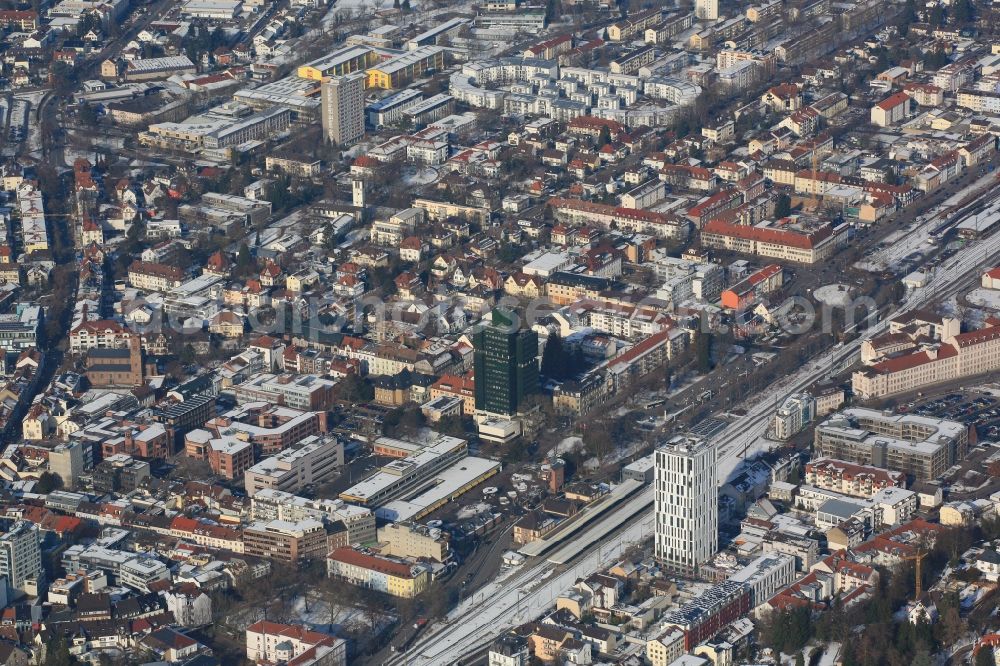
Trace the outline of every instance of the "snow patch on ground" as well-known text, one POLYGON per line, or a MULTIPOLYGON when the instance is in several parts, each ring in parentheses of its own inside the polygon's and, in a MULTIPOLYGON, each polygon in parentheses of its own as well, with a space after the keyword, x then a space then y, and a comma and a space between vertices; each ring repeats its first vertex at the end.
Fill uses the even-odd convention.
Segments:
POLYGON ((823 286, 818 288, 813 292, 813 296, 821 303, 834 307, 839 306, 844 306, 851 301, 850 287, 842 284, 832 284, 823 286))
POLYGON ((427 167, 414 172, 406 173, 403 177, 403 182, 409 185, 426 185, 435 182, 438 178, 438 173, 434 168, 427 167))
MULTIPOLYGON (((334 605, 331 614, 331 605, 328 601, 309 595, 308 601, 305 596, 298 597, 293 601, 291 610, 297 620, 302 623, 309 625, 319 631, 335 634, 339 633, 344 629, 362 625, 369 627, 369 620, 360 609, 349 606, 334 605)), ((379 619, 379 626, 384 627, 389 625, 394 618, 387 614, 379 619)))
POLYGON ((985 307, 994 310, 1000 310, 1000 290, 981 288, 977 288, 969 293, 966 297, 969 303, 981 307, 985 307))
POLYGON ((579 437, 571 436, 565 438, 556 445, 554 452, 558 455, 572 452, 577 449, 583 446, 583 440, 579 437))
POLYGON ((494 508, 489 504, 481 503, 464 506, 458 511, 458 519, 461 520, 473 518, 478 515, 491 512, 494 508))

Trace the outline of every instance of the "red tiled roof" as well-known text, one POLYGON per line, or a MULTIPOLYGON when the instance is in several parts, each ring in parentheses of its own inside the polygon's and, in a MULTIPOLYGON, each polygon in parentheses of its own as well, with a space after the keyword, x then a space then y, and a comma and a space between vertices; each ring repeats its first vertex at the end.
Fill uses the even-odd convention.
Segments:
POLYGON ((662 344, 669 338, 669 331, 665 331, 651 335, 635 345, 627 351, 612 360, 611 365, 620 365, 629 363, 662 344))
POLYGON ((798 86, 794 84, 783 84, 772 87, 766 92, 776 97, 784 99, 797 96, 800 92, 798 86))
POLYGON ((471 395, 474 391, 474 381, 464 377, 446 374, 441 376, 431 387, 431 389, 437 389, 447 392, 471 395))
POLYGON ((247 632, 259 633, 273 635, 282 636, 296 639, 302 642, 314 645, 333 645, 334 637, 321 633, 309 630, 302 626, 282 624, 270 621, 265 620, 254 623, 247 628, 247 632))
POLYGON ((923 365, 933 360, 928 352, 924 351, 914 352, 915 353, 900 356, 882 361, 873 365, 871 370, 881 373, 892 373, 899 372, 923 365))
POLYGON ((931 161, 929 165, 939 168, 958 161, 959 157, 958 152, 954 150, 946 153, 931 161))
POLYGON ((547 40, 526 49, 534 53, 541 53, 550 48, 573 40, 571 35, 561 35, 548 40, 547 40))
POLYGON ((703 201, 691 207, 687 212, 689 216, 695 217, 699 217, 706 211, 710 209, 720 202, 738 198, 742 198, 742 194, 738 191, 734 189, 726 189, 713 194, 703 201))
POLYGON ((961 348, 983 343, 992 340, 1000 339, 1000 326, 993 326, 966 333, 954 336, 954 341, 957 346, 961 348))
POLYGON ((601 215, 619 217, 627 219, 647 221, 651 223, 664 224, 671 222, 670 216, 650 211, 600 204, 573 199, 555 197, 549 200, 547 204, 555 208, 562 208, 601 215))
POLYGON ((183 516, 176 516, 171 522, 170 529, 180 531, 193 533, 200 525, 199 521, 183 516))
POLYGON ((766 266, 753 274, 746 279, 753 285, 755 285, 768 279, 777 274, 781 273, 782 269, 780 265, 772 264, 767 266, 766 266))
POLYGON ((581 116, 571 120, 568 124, 569 128, 589 129, 607 127, 612 133, 616 132, 620 132, 624 130, 624 126, 620 123, 616 121, 592 116, 581 116))
POLYGON ((72 330, 71 335, 79 332, 86 331, 89 333, 103 333, 107 332, 116 333, 126 333, 127 329, 118 322, 105 319, 103 320, 85 321, 72 330))
POLYGON ((910 97, 904 92, 898 92, 877 103, 876 106, 884 110, 889 110, 909 101, 910 97))
POLYGON ((829 224, 808 233, 802 233, 790 230, 769 227, 765 228, 731 224, 716 220, 711 220, 703 227, 702 233, 715 234, 804 249, 811 249, 832 235, 832 228, 829 224))
POLYGON ((140 274, 152 275, 164 277, 176 280, 183 280, 184 273, 180 268, 173 266, 151 262, 146 262, 137 260, 132 262, 129 268, 129 272, 134 272, 140 274))
POLYGON ((0 22, 30 20, 37 20, 38 15, 37 12, 28 10, 0 10, 0 22))
POLYGON ((329 559, 351 565, 383 573, 400 578, 413 578, 414 576, 410 565, 359 551, 349 547, 339 547, 329 554, 329 559))
POLYGON ((811 179, 817 181, 837 183, 842 182, 843 178, 839 173, 820 171, 815 171, 806 169, 808 170, 801 170, 796 173, 796 178, 811 179))

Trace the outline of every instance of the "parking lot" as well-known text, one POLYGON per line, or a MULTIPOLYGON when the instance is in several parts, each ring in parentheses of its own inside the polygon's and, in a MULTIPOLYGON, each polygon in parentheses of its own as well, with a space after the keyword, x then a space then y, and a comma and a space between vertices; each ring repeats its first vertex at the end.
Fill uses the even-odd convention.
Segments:
POLYGON ((993 396, 971 391, 958 391, 942 396, 907 403, 899 406, 898 411, 958 421, 975 425, 979 440, 1000 442, 1000 399, 993 396))

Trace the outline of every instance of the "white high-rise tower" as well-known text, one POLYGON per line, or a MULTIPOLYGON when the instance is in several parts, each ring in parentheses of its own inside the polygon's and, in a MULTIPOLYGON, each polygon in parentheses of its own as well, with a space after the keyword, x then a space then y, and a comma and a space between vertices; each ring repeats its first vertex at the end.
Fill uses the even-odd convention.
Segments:
POLYGON ((701 565, 713 557, 718 550, 718 491, 716 461, 716 446, 695 435, 677 435, 655 450, 655 556, 667 569, 686 574, 696 574, 701 565))

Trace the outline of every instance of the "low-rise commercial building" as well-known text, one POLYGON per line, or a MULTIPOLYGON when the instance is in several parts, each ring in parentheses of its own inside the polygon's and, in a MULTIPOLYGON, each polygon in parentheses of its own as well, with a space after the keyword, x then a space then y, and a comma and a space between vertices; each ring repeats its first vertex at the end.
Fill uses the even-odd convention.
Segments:
POLYGON ((383 555, 415 560, 430 560, 441 562, 447 561, 450 557, 450 547, 448 538, 441 530, 414 523, 401 523, 387 524, 378 530, 379 551, 383 555))
POLYGON ((129 61, 124 75, 127 81, 143 81, 157 79, 164 79, 175 75, 192 74, 197 71, 197 66, 186 56, 181 55, 156 58, 138 59, 129 61))
POLYGON ((258 492, 264 489, 270 489, 293 493, 308 486, 326 482, 338 474, 344 463, 343 443, 334 437, 311 436, 268 458, 247 469, 245 473, 245 487, 248 495, 252 497, 258 492))
MULTIPOLYGON (((435 474, 467 456, 468 446, 467 440, 439 434, 435 440, 425 445, 419 445, 404 457, 394 460, 383 466, 371 476, 349 488, 340 494, 340 499, 364 506, 378 506, 395 498, 426 482, 435 474)), ((389 438, 379 438, 376 442, 376 448, 381 441, 389 438)))
POLYGON ((262 489, 253 496, 251 502, 251 518, 255 521, 263 521, 280 520, 288 522, 297 522, 308 518, 333 522, 341 522, 347 526, 349 545, 367 545, 376 543, 376 525, 374 513, 366 508, 346 503, 338 499, 311 499, 272 489, 262 489))

